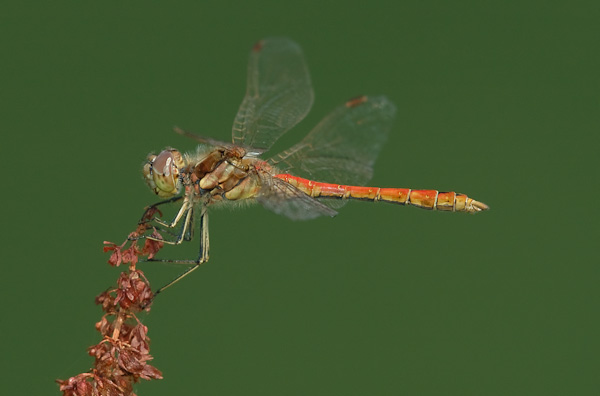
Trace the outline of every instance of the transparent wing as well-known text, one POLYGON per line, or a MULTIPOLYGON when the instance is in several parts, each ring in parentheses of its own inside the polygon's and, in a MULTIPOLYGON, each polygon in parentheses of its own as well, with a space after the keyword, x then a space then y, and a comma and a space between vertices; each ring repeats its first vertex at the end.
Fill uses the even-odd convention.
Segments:
POLYGON ((307 220, 322 216, 334 216, 338 213, 329 207, 316 200, 295 187, 280 179, 274 178, 267 174, 261 176, 262 188, 257 199, 264 207, 278 214, 283 215, 293 220, 307 220))
POLYGON ((232 132, 233 145, 256 148, 266 152, 276 140, 305 117, 313 103, 313 92, 309 74, 300 47, 294 42, 286 38, 268 38, 259 42, 253 47, 249 59, 247 88, 245 96, 234 121, 232 132))
MULTIPOLYGON (((372 176, 374 163, 386 139, 396 113, 396 106, 384 96, 371 97, 362 96, 351 100, 336 109, 316 126, 301 142, 271 158, 269 162, 283 172, 317 181, 349 185, 364 185, 372 176)), ((332 207, 340 207, 347 201, 343 200, 324 200, 323 202, 332 207)))
POLYGON ((173 128, 174 132, 192 139, 198 142, 198 143, 216 147, 229 147, 233 144, 208 137, 202 136, 186 130, 184 130, 176 126, 173 128))

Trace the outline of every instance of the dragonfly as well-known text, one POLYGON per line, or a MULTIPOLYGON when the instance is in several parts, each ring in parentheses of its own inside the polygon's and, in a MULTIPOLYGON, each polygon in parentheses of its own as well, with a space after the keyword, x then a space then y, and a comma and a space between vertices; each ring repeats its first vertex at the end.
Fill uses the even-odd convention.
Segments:
POLYGON ((256 201, 269 210, 294 220, 303 220, 336 215, 338 209, 350 200, 386 202, 438 211, 476 213, 490 209, 487 205, 460 193, 406 188, 364 187, 372 176, 374 162, 385 142, 396 112, 396 106, 385 96, 361 96, 348 100, 326 117, 297 144, 267 160, 260 159, 284 133, 291 129, 305 117, 313 104, 314 94, 308 70, 301 48, 291 39, 274 37, 261 40, 252 47, 249 58, 246 92, 233 123, 231 144, 176 128, 176 132, 199 142, 196 152, 184 153, 169 147, 156 155, 151 153, 143 167, 144 179, 152 191, 164 200, 148 207, 147 211, 165 203, 181 202, 178 211, 170 223, 155 216, 149 220, 145 213, 142 221, 151 221, 163 230, 173 230, 171 239, 145 236, 174 246, 193 239, 194 218, 199 216, 200 246, 196 260, 157 260, 191 265, 187 270, 155 293, 160 292, 183 278, 209 259, 208 207, 233 203, 256 201))

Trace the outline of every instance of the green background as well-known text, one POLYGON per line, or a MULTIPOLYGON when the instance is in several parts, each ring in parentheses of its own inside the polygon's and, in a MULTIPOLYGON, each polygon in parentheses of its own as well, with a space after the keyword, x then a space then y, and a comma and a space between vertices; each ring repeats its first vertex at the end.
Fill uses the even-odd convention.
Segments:
MULTIPOLYGON (((149 328, 155 365, 166 379, 138 384, 138 395, 190 394, 219 395, 589 395, 599 393, 598 246, 598 173, 600 4, 596 2, 489 2, 343 1, 292 2, 263 0, 255 2, 195 1, 5 2, 0 6, 2 179, 2 312, 0 318, 2 394, 59 394, 54 381, 89 369, 92 361, 85 349, 100 339, 93 326, 102 313, 93 303, 95 295, 114 284, 120 270, 107 266, 102 240, 120 242, 132 230, 144 206, 157 200, 143 184, 140 169, 146 154, 169 145, 193 151, 194 143, 171 132, 173 124, 226 141, 244 91, 248 49, 259 38, 276 35, 290 36, 304 48, 317 96, 309 117, 283 139, 278 149, 295 143, 335 106, 358 94, 385 94, 398 105, 398 118, 377 163, 373 185, 461 191, 492 206, 490 211, 476 216, 431 212, 385 204, 349 203, 336 218, 294 223, 254 205, 242 210, 215 210, 211 217, 211 262, 159 298, 143 321, 149 328)), ((142 267, 156 288, 182 271, 170 265, 148 264, 142 267)), ((163 253, 193 255, 197 247, 193 244, 163 253)))

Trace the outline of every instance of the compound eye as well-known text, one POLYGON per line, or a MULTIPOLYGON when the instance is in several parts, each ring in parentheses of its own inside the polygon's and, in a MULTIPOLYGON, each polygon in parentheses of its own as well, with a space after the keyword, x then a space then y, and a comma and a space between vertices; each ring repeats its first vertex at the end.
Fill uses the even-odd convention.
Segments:
POLYGON ((156 186, 155 192, 162 197, 168 197, 178 193, 177 183, 178 179, 178 169, 174 162, 173 153, 169 150, 163 150, 152 162, 152 178, 156 186))
POLYGON ((154 172, 163 176, 171 176, 173 173, 173 156, 171 152, 167 150, 164 150, 155 158, 152 164, 154 172))

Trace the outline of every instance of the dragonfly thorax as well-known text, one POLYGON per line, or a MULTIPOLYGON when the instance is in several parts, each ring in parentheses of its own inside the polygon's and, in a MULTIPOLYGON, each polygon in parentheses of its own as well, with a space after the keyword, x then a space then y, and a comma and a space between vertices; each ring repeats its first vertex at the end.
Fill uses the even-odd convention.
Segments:
POLYGON ((205 201, 207 204, 224 200, 236 200, 250 197, 255 194, 259 186, 254 165, 258 160, 253 158, 245 158, 246 150, 240 147, 231 146, 229 147, 216 147, 211 151, 195 157, 187 156, 187 166, 181 170, 181 179, 186 192, 191 191, 195 197, 207 197, 205 201))

